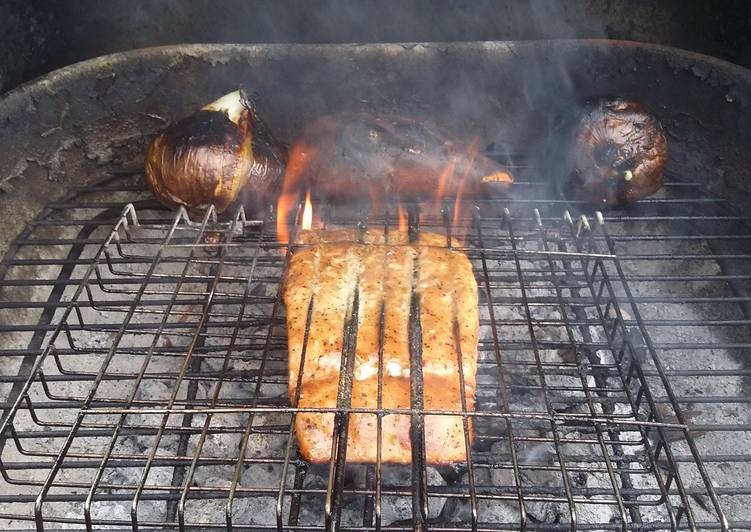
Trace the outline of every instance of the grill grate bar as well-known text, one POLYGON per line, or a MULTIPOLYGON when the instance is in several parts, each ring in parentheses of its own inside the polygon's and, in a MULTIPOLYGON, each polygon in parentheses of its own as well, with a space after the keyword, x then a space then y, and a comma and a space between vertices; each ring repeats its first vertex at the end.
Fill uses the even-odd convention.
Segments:
MULTIPOLYGON (((522 283, 520 289, 528 330, 540 383, 542 388, 545 405, 548 413, 551 417, 550 427, 553 438, 554 450, 560 469, 564 489, 569 509, 571 529, 575 531, 577 524, 576 506, 574 502, 567 465, 562 455, 560 437, 556 421, 556 411, 551 400, 547 389, 546 376, 534 327, 532 323, 532 313, 530 307, 530 300, 526 289, 522 283)), ((512 249, 516 250, 516 241, 510 215, 510 211, 505 209, 504 223, 509 235, 509 239, 512 249)), ((621 516, 622 522, 626 521, 622 497, 617 486, 614 482, 615 495, 621 516)), ((519 278, 523 278, 523 271, 519 257, 515 256, 514 261, 519 278)), ((607 469, 612 470, 609 464, 607 469)))
MULTIPOLYGON (((746 331, 751 318, 733 310, 748 303, 748 229, 724 200, 706 194, 699 183, 673 183, 628 213, 611 212, 591 230, 582 222, 562 221, 563 210, 581 204, 546 200, 538 181, 525 179, 516 184, 521 196, 507 202, 477 201, 470 215, 454 226, 452 205, 406 205, 413 218, 420 208, 420 230, 465 235, 460 250, 474 262, 481 310, 476 411, 461 413, 466 440, 470 423, 475 426, 475 444, 467 449, 468 461, 450 472, 413 459, 412 474, 401 478, 394 465, 355 466, 337 452, 329 475, 295 455, 294 418, 301 411, 334 412, 341 420, 340 450, 346 450, 346 417, 353 412, 377 413, 377 438, 380 444, 382 414, 401 413, 421 421, 420 401, 405 410, 384 410, 381 381, 377 409, 347 408, 345 384, 338 409, 300 409, 288 404, 283 309, 280 304, 282 275, 291 254, 266 220, 192 222, 185 214, 171 219, 150 199, 118 219, 121 197, 142 196, 139 174, 111 176, 52 205, 21 234, 0 267, 1 311, 17 314, 0 325, 1 355, 14 371, 0 377, 5 393, 0 472, 18 496, 0 496, 0 516, 33 521, 36 502, 45 526, 202 528, 323 530, 353 530, 497 530, 586 530, 721 529, 748 523, 742 501, 751 494, 743 472, 730 477, 726 467, 746 468, 751 449, 709 445, 735 433, 739 443, 751 429, 751 419, 726 417, 724 411, 749 402, 743 388, 721 388, 751 373, 732 357, 751 347, 746 331), (728 355, 721 363, 701 364, 720 351, 728 355), (226 236, 206 242, 198 237, 202 232, 226 236), (161 246, 172 223, 176 226, 170 243, 161 246), (399 514, 398 502, 408 498, 407 513, 399 514), (138 512, 133 520, 128 506, 135 498, 138 512), (655 337, 647 346, 642 330, 655 337), (107 243, 111 226, 118 237, 107 243)), ((358 217, 330 207, 322 210, 328 223, 351 225, 358 217)), ((388 211, 366 221, 387 231, 396 218, 388 211)))
MULTIPOLYGON (((655 350, 650 336, 641 320, 641 314, 638 307, 638 303, 633 298, 630 288, 625 283, 623 288, 626 295, 631 301, 631 308, 637 321, 642 338, 652 355, 655 366, 674 412, 675 417, 680 424, 685 424, 685 417, 668 379, 664 374, 662 361, 655 355, 655 350)), ((707 493, 712 502, 719 518, 721 530, 729 530, 729 524, 724 515, 718 499, 706 469, 700 460, 700 454, 691 434, 684 428, 684 436, 691 453, 696 459, 696 466, 707 489, 707 493)), ((614 251, 615 243, 610 239, 601 217, 598 224, 600 231, 604 234, 609 250, 614 251)), ((694 517, 688 505, 686 509, 688 519, 691 526, 695 527, 694 517)), ((680 491, 684 491, 683 483, 680 477, 676 476, 675 480, 680 491)), ((622 272, 622 267, 617 257, 613 262, 617 272, 622 272)), ((665 445, 665 452, 669 459, 672 460, 672 451, 669 445, 665 445)), ((654 416, 658 421, 662 416, 654 416)), ((658 431, 663 432, 662 428, 658 427, 658 431)))
MULTIPOLYGON (((600 363, 600 359, 588 351, 583 351, 585 356, 580 355, 569 319, 562 287, 556 275, 556 267, 552 260, 548 259, 548 263, 551 274, 551 278, 559 304, 559 311, 562 317, 572 352, 577 353, 577 368, 581 370, 586 365, 596 365, 600 363)), ((619 445, 613 445, 613 450, 617 457, 617 468, 614 468, 610 458, 601 426, 595 425, 598 442, 604 458, 609 478, 616 491, 620 495, 616 478, 617 473, 625 489, 632 489, 633 485, 623 465, 623 447, 619 445)), ((606 397, 608 393, 606 380, 597 373, 593 373, 595 383, 598 387, 592 387, 587 384, 587 375, 580 371, 579 375, 585 392, 586 400, 590 415, 597 416, 597 408, 591 393, 606 397)), ((536 211, 537 223, 541 244, 547 250, 549 246, 548 235, 539 216, 539 211, 536 211)), ((632 521, 637 524, 642 524, 642 520, 638 505, 628 508, 632 521)), ((626 526, 625 511, 627 502, 619 498, 619 508, 623 525, 626 526)), ((573 275, 574 269, 569 261, 562 261, 562 267, 568 275, 573 275)), ((580 328, 584 341, 591 341, 591 334, 587 326, 580 328)), ((575 317, 580 320, 587 321, 586 316, 580 309, 573 309, 575 317)), ((616 443, 620 441, 618 434, 612 430, 608 430, 608 438, 616 443)), ((664 497, 666 493, 662 479, 657 475, 657 482, 664 497)), ((667 508, 670 517, 671 523, 675 522, 673 510, 668 503, 667 508)), ((614 412, 612 408, 607 408, 603 404, 601 407, 605 413, 612 416, 614 412)), ((578 288, 569 289, 572 296, 578 297, 578 288)), ((564 247, 564 243, 560 241, 559 246, 564 247)), ((643 439, 645 434, 641 429, 643 439)), ((653 466, 655 461, 651 460, 653 466)))

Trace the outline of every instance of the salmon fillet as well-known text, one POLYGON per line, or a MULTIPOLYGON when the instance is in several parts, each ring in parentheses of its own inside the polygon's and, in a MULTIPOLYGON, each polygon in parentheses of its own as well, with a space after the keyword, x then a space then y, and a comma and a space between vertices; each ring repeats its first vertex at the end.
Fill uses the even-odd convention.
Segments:
MULTIPOLYGON (((392 232, 386 237, 381 231, 368 231, 361 235, 351 230, 304 232, 297 241, 304 246, 294 252, 287 274, 284 297, 287 314, 290 401, 300 408, 337 408, 345 324, 352 315, 355 286, 358 290, 357 332, 350 408, 378 409, 380 315, 383 307, 382 391, 380 408, 411 410, 408 329, 412 287, 420 298, 420 319, 422 334, 423 402, 426 456, 429 463, 450 463, 466 460, 466 446, 462 412, 473 412, 476 379, 478 322, 477 288, 470 262, 464 254, 447 248, 445 236, 427 233, 420 234, 418 242, 410 244, 405 232, 392 232), (305 340, 305 329, 310 302, 313 300, 307 344, 305 340), (464 379, 464 392, 462 397, 459 370, 461 366, 464 379)), ((296 417, 295 430, 301 455, 311 462, 328 462, 331 457, 335 413, 299 412, 296 417)), ((395 463, 411 463, 410 414, 406 412, 382 416, 381 461, 395 463)), ((347 461, 368 463, 376 461, 377 415, 373 413, 353 413, 349 415, 347 461)), ((470 439, 473 425, 468 421, 470 439)))

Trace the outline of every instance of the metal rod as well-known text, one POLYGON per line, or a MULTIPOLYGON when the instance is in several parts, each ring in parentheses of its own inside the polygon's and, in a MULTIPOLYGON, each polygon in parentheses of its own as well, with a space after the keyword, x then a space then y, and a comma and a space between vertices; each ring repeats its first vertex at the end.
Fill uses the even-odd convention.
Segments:
MULTIPOLYGON (((444 485, 429 485, 419 364, 422 348, 419 297, 413 292, 410 307, 411 405, 399 409, 383 408, 383 324, 387 301, 380 308, 379 383, 375 408, 350 407, 347 379, 355 357, 343 357, 337 403, 329 408, 302 408, 288 397, 287 351, 281 297, 290 244, 279 244, 267 220, 217 220, 195 223, 182 213, 169 243, 161 245, 172 219, 152 201, 142 202, 117 218, 106 206, 120 207, 111 195, 134 196, 142 189, 137 176, 113 176, 76 190, 44 211, 19 237, 0 268, 1 309, 19 318, 0 324, 0 358, 10 366, 28 360, 18 373, 0 370, 0 382, 15 394, 0 400, 6 415, 0 423, 0 471, 7 495, 0 496, 0 517, 41 522, 46 531, 57 526, 195 529, 396 530, 572 530, 725 529, 747 523, 736 503, 751 490, 746 480, 722 471, 751 461, 751 450, 713 445, 750 431, 751 424, 724 413, 751 401, 743 388, 730 384, 751 375, 739 362, 751 345, 745 332, 751 320, 732 310, 748 304, 748 228, 727 202, 703 192, 699 183, 668 183, 663 194, 607 216, 608 233, 559 220, 563 208, 585 205, 546 200, 543 181, 518 181, 519 199, 477 200, 471 216, 454 223, 442 202, 405 202, 411 243, 425 232, 445 233, 451 252, 463 253, 474 263, 481 313, 474 411, 462 395, 462 413, 431 410, 428 415, 462 416, 467 460, 444 485), (332 414, 338 420, 332 474, 326 479, 296 455, 294 425, 298 413, 332 414), (395 482, 381 457, 384 415, 411 418, 412 476, 406 484, 395 482), (348 419, 353 414, 376 416, 376 463, 365 467, 363 478, 348 476, 361 468, 346 461, 348 419), (206 456, 203 448, 210 438, 240 438, 239 448, 225 455, 206 456), (272 521, 260 513, 239 519, 241 500, 270 500, 272 521), (575 508, 570 520, 563 511, 556 522, 538 521, 539 504, 575 508), (135 498, 142 504, 135 521, 103 514, 105 508, 124 508, 135 498), (385 521, 393 500, 413 505, 410 521, 385 521), (182 390, 172 400, 148 395, 146 389, 163 380, 182 390), (242 474, 249 467, 267 467, 278 478, 259 486, 242 474), (230 466, 234 477, 205 486, 197 473, 230 466), (487 505, 514 509, 508 522, 484 522, 487 505), (250 452, 257 437, 281 440, 280 451, 250 452), (195 517, 210 502, 224 501, 224 516, 195 517), (147 445, 144 453, 109 445, 129 439, 147 445), (229 237, 219 243, 201 241, 202 231, 221 231, 229 237), (549 462, 529 455, 530 448, 551 448, 555 455, 549 462), (251 388, 247 396, 227 395, 229 384, 251 388), (729 354, 726 362, 701 365, 719 351, 729 354), (243 424, 216 423, 225 413, 241 417, 243 424), (654 337, 650 345, 636 342, 643 328, 654 337), (577 483, 590 474, 606 480, 595 485, 577 483), (136 471, 120 483, 108 473, 136 471), (444 505, 438 518, 429 518, 434 502, 444 505), (310 521, 309 512, 321 506, 321 521, 310 521), (30 513, 7 509, 9 504, 28 505, 30 513), (1 341, 25 336, 32 344, 1 341), (168 437, 175 447, 153 444, 168 437), (557 478, 556 482, 534 482, 533 478, 557 478), (467 234, 461 246, 451 238, 467 234), (148 474, 158 467, 170 475, 148 474), (677 404, 685 417, 673 416, 677 404), (106 337, 104 345, 87 340, 106 337), (158 259, 150 251, 164 247, 158 259), (589 516, 578 509, 597 508, 589 516), (703 417, 689 416, 695 407, 703 417), (33 511, 41 499, 44 511, 33 511)), ((352 225, 362 214, 321 205, 325 226, 352 225)), ((393 214, 370 213, 367 223, 389 230, 393 214)), ((455 347, 462 382, 461 345, 455 347)))

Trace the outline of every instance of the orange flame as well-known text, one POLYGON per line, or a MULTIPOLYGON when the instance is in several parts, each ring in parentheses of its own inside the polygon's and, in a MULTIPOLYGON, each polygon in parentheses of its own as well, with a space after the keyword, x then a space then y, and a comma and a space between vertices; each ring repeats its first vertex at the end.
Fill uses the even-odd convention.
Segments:
POLYGON ((310 191, 308 189, 306 196, 306 198, 302 218, 302 230, 309 230, 312 228, 313 220, 313 209, 311 199, 310 191))
POLYGON ((456 165, 456 160, 451 160, 443 169, 439 177, 438 186, 436 192, 435 199, 439 200, 443 198, 445 193, 448 182, 452 178, 455 171, 456 165))
POLYGON ((463 179, 460 183, 456 193, 456 197, 454 202, 452 226, 452 237, 462 244, 466 235, 467 228, 459 225, 461 220, 462 201, 461 201, 465 186, 465 182, 463 179))
MULTIPOLYGON (((283 178, 282 190, 277 204, 276 219, 277 239, 279 243, 287 243, 289 240, 289 215, 296 206, 300 198, 302 177, 309 164, 312 157, 312 153, 308 147, 302 144, 295 144, 290 151, 289 158, 283 178)), ((311 225, 312 223, 312 206, 311 208, 311 225)))
POLYGON ((398 211, 398 227, 400 232, 406 233, 408 230, 408 218, 406 213, 400 202, 397 207, 398 211))
POLYGON ((463 244, 468 228, 469 224, 464 224, 464 226, 460 226, 463 204, 462 199, 464 192, 467 179, 470 172, 479 153, 480 140, 477 136, 469 145, 467 149, 467 166, 463 175, 461 177, 456 192, 453 211, 452 230, 452 237, 463 244))

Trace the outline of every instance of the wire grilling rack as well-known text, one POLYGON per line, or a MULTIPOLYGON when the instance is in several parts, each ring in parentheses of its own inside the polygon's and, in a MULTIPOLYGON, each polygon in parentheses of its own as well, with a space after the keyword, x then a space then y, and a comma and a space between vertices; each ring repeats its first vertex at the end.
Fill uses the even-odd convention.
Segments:
MULTIPOLYGON (((201 221, 159 210, 144 194, 140 175, 113 175, 50 206, 21 234, 0 268, 2 299, 3 408, 0 507, 4 528, 312 530, 559 530, 655 530, 748 528, 748 460, 751 455, 745 387, 749 371, 737 353, 748 348, 747 273, 741 271, 748 234, 744 219, 695 184, 676 181, 629 213, 584 217, 564 213, 567 204, 540 198, 541 183, 521 182, 518 189, 530 191, 507 202, 478 202, 463 210, 464 251, 472 261, 479 287, 481 324, 476 411, 464 413, 474 421, 476 440, 465 463, 436 468, 416 459, 411 466, 350 464, 339 459, 331 467, 305 463, 298 455, 292 430, 296 411, 287 400, 286 337, 280 293, 289 247, 278 243, 270 220, 247 220, 241 210, 230 220, 220 221, 210 212, 201 221)), ((444 211, 420 216, 420 231, 454 232, 444 211)), ((394 216, 360 220, 371 228, 397 224, 394 216)), ((330 224, 354 224, 354 218, 330 211, 330 224)))

